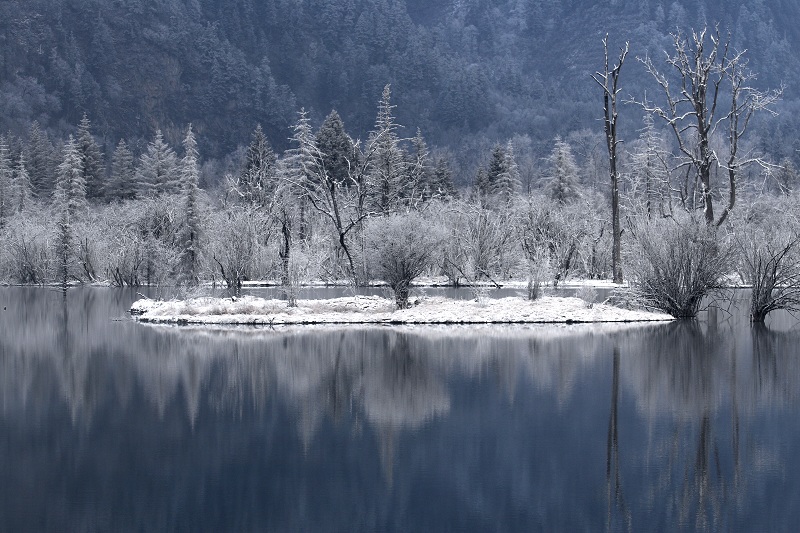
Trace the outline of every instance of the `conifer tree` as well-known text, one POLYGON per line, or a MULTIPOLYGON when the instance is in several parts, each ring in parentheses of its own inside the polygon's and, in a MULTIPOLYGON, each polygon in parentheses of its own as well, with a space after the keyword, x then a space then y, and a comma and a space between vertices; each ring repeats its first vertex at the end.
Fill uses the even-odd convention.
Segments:
POLYGON ((44 202, 48 201, 54 190, 55 180, 55 161, 57 160, 53 146, 45 132, 41 130, 38 121, 33 121, 30 126, 28 134, 28 141, 25 152, 26 163, 35 196, 44 202))
POLYGON ((430 152, 420 129, 418 128, 415 136, 410 141, 411 145, 411 149, 406 167, 408 174, 406 181, 406 185, 402 193, 403 199, 407 204, 413 207, 420 202, 429 200, 438 194, 434 183, 433 172, 430 161, 430 152))
POLYGON ((372 183, 375 189, 375 196, 376 210, 386 217, 396 208, 404 187, 403 179, 406 174, 405 169, 405 156, 399 145, 399 139, 397 133, 398 126, 393 115, 393 110, 395 106, 391 104, 391 90, 390 85, 385 85, 379 105, 375 128, 371 135, 369 151, 373 152, 367 156, 372 158, 372 183))
POLYGON ((24 152, 20 154, 18 162, 14 170, 14 189, 16 197, 17 209, 21 213, 30 206, 34 199, 33 189, 28 171, 26 167, 24 152))
POLYGON ((132 199, 136 197, 137 192, 137 188, 133 154, 128 147, 124 139, 121 139, 118 144, 112 156, 112 161, 110 181, 107 185, 105 195, 107 199, 132 199))
POLYGON ((78 217, 86 213, 87 208, 86 191, 80 151, 77 143, 71 134, 64 148, 62 161, 58 167, 58 178, 54 195, 54 203, 60 211, 66 210, 68 217, 67 221, 71 223, 78 217))
POLYGON ((446 199, 455 197, 457 193, 453 180, 452 171, 448 159, 442 156, 435 158, 433 174, 433 189, 436 195, 446 199))
POLYGON ((86 114, 84 114, 78 129, 77 143, 81 158, 84 181, 86 185, 86 195, 89 200, 95 200, 102 199, 105 193, 104 184, 104 168, 102 155, 100 149, 90 131, 90 122, 86 114))
POLYGON ((570 145, 559 137, 556 137, 554 148, 548 158, 548 162, 550 166, 546 187, 548 193, 551 199, 563 205, 574 201, 579 198, 579 193, 576 185, 578 178, 578 168, 573 157, 570 145))
POLYGON ((183 282, 189 285, 196 285, 199 280, 200 225, 200 219, 198 202, 199 184, 198 151, 195 137, 190 123, 183 142, 184 150, 184 156, 181 161, 180 171, 185 205, 185 217, 182 240, 182 254, 181 261, 183 282))
POLYGON ((13 172, 8 145, 5 138, 0 135, 0 228, 4 227, 6 219, 15 209, 13 181, 13 172))
POLYGON ((161 130, 157 130, 154 140, 149 144, 145 153, 141 155, 139 169, 136 174, 137 196, 142 197, 154 196, 162 194, 179 192, 181 183, 177 157, 174 152, 164 140, 161 130))
POLYGON ((322 160, 325 170, 332 180, 340 186, 350 187, 350 178, 358 163, 357 154, 353 141, 346 133, 343 121, 334 109, 326 118, 318 130, 316 137, 316 145, 322 156, 322 160))
POLYGON ((276 172, 276 163, 277 159, 260 125, 258 125, 253 133, 251 142, 248 147, 246 161, 239 180, 239 192, 246 203, 261 206, 266 206, 275 188, 276 172))
POLYGON ((74 138, 71 134, 63 150, 63 159, 58 168, 58 176, 54 198, 54 205, 59 216, 57 237, 55 241, 58 277, 62 284, 62 289, 66 292, 71 261, 73 252, 72 247, 74 239, 73 232, 73 224, 77 218, 85 214, 87 207, 85 185, 79 148, 74 138))

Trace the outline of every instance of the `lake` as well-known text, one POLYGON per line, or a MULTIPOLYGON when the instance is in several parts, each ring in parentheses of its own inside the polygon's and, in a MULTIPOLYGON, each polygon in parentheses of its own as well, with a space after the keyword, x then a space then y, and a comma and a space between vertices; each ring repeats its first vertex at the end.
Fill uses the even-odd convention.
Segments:
POLYGON ((800 330, 788 314, 772 316, 765 327, 752 328, 739 305, 704 313, 699 321, 656 325, 320 328, 207 330, 137 324, 126 313, 137 296, 134 290, 74 288, 64 298, 57 289, 0 287, 0 531, 401 531, 792 531, 800 524, 800 330))

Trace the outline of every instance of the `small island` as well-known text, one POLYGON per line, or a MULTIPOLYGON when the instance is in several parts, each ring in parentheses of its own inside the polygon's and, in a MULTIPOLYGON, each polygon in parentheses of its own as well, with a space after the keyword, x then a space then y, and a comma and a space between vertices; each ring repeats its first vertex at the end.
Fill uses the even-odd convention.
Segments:
POLYGON ((601 303, 589 304, 579 298, 571 297, 544 297, 533 301, 520 297, 510 297, 481 300, 459 300, 440 297, 420 297, 412 299, 409 308, 397 309, 393 300, 375 296, 358 296, 313 300, 298 300, 293 308, 284 300, 244 296, 236 298, 203 297, 184 300, 161 301, 144 298, 133 303, 130 313, 141 322, 184 325, 195 324, 226 325, 367 324, 529 324, 542 323, 565 324, 578 323, 671 321, 672 317, 663 313, 625 309, 601 303))

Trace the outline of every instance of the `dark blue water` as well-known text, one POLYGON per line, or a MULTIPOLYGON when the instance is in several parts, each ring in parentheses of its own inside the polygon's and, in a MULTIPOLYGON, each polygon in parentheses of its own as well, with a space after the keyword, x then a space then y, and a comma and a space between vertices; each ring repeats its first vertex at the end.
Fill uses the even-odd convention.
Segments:
POLYGON ((0 531, 694 531, 794 531, 800 521, 800 336, 791 317, 782 316, 755 330, 736 309, 706 313, 699 322, 637 327, 556 327, 316 329, 206 331, 136 324, 125 317, 135 292, 107 289, 72 289, 65 298, 50 289, 1 288, 0 303, 0 531))

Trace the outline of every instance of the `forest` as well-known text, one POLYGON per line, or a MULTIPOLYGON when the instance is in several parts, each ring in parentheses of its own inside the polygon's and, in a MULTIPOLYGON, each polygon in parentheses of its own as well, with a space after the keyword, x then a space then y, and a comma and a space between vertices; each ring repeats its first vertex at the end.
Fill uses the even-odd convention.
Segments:
MULTIPOLYGON (((796 254, 797 127, 793 118, 800 64, 794 50, 800 35, 788 22, 798 7, 782 2, 577 2, 464 0, 456 2, 279 0, 257 3, 244 0, 48 0, 0 4, 0 167, 0 280, 25 284, 107 282, 116 285, 194 286, 211 280, 236 289, 251 279, 281 283, 290 299, 301 284, 316 280, 362 284, 381 279, 391 287, 401 308, 407 301, 410 281, 422 274, 445 277, 453 286, 526 280, 531 298, 571 277, 611 279, 613 234, 622 239, 622 273, 633 280, 687 280, 685 293, 666 310, 677 316, 694 316, 701 297, 735 275, 742 284, 763 284, 769 296, 754 316, 776 305, 795 306, 796 254), (619 229, 614 229, 607 139, 603 129, 603 94, 591 79, 602 68, 604 35, 609 35, 611 57, 628 41, 631 53, 621 71, 618 138, 619 229), (702 103, 669 90, 704 83, 702 103), (694 78, 682 61, 708 68, 703 79, 694 78)), ((639 296, 648 301, 665 288, 639 283, 639 296)))

